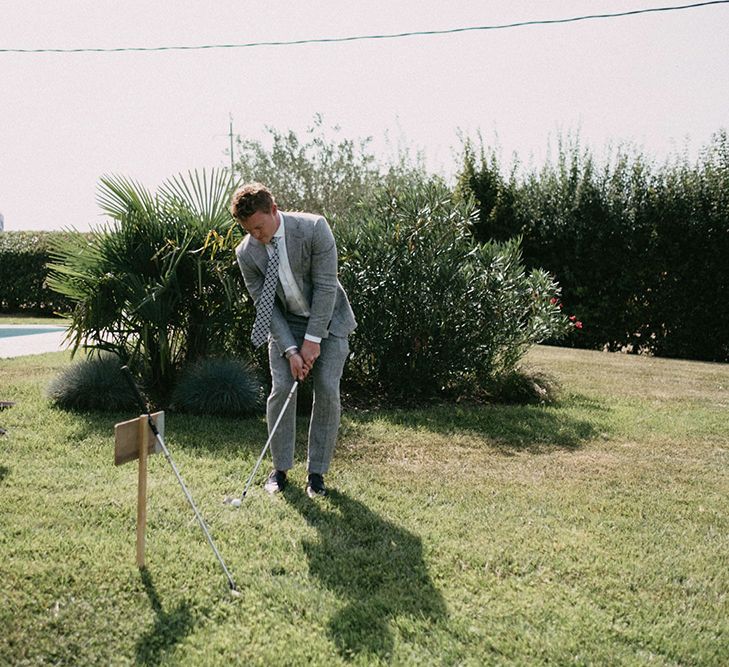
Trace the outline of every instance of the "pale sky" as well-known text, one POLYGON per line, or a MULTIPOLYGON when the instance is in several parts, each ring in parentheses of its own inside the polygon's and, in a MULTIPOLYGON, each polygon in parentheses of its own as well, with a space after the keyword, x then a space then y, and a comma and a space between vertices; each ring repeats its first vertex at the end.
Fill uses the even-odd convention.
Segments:
MULTIPOLYGON (((729 3, 681 11, 573 23, 393 40, 181 52, 46 54, 0 53, 0 208, 7 230, 87 228, 101 220, 95 198, 100 175, 121 174, 155 188, 166 178, 193 168, 226 166, 229 114, 233 116, 234 132, 248 138, 263 139, 265 125, 302 132, 320 112, 328 126, 339 125, 345 137, 374 137, 377 149, 385 151, 385 135, 423 150, 432 169, 452 175, 459 131, 497 142, 506 160, 516 151, 523 162, 542 163, 549 143, 560 133, 579 131, 582 141, 599 153, 610 143, 631 143, 660 161, 675 150, 697 151, 719 128, 729 128, 729 3)), ((452 0, 282 1, 250 2, 183 0, 156 2, 152 0, 0 0, 0 48, 55 48, 149 46, 238 43, 442 29, 622 11, 683 3, 676 0, 452 0)))

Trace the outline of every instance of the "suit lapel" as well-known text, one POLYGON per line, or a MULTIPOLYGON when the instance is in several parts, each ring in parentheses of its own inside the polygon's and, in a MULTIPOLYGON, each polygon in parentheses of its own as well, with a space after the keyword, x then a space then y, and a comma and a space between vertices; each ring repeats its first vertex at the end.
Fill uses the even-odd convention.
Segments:
POLYGON ((264 245, 251 236, 249 240, 251 256, 256 265, 265 277, 268 260, 267 252, 264 245))
MULTIPOLYGON (((303 271, 304 233, 298 220, 294 217, 278 212, 285 221, 285 234, 286 252, 292 274, 303 294, 303 271)), ((265 246, 251 236, 249 243, 251 256, 254 262, 264 277, 267 269, 268 255, 265 246)), ((286 302, 282 286, 279 280, 276 291, 282 303, 286 302)))
POLYGON ((287 255, 291 271, 296 281, 300 284, 303 271, 302 255, 304 246, 303 239, 303 235, 299 221, 295 218, 287 215, 285 218, 285 230, 287 255))

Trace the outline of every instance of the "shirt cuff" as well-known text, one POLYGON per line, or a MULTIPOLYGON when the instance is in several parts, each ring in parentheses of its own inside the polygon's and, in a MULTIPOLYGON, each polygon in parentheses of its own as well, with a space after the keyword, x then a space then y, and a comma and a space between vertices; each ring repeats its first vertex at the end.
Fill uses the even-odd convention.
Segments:
POLYGON ((317 337, 309 334, 305 334, 304 339, 317 344, 320 344, 322 339, 321 337, 317 337))
POLYGON ((290 351, 298 352, 298 348, 295 346, 290 346, 284 351, 284 355, 287 359, 291 356, 293 356, 293 352, 290 351))

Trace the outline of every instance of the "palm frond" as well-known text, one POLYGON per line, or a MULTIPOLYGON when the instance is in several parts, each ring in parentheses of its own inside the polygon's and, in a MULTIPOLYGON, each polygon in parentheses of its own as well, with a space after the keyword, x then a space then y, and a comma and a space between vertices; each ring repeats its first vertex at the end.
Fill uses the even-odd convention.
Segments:
POLYGON ((170 204, 177 203, 182 205, 192 212, 203 228, 208 229, 220 228, 231 222, 228 206, 231 193, 235 186, 235 181, 227 170, 219 169, 213 169, 209 172, 205 169, 189 171, 186 175, 180 174, 169 179, 160 186, 159 193, 170 204))
POLYGON ((97 195, 97 202, 103 211, 113 219, 119 221, 131 216, 138 216, 144 219, 154 219, 157 212, 157 202, 155 197, 142 185, 131 179, 117 175, 105 175, 101 177, 97 195))

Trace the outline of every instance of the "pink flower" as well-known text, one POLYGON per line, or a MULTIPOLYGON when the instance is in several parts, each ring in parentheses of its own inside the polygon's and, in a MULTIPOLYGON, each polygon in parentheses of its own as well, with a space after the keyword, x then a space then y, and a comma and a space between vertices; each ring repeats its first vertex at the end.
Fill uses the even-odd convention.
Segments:
POLYGON ((576 320, 576 316, 574 315, 570 315, 569 318, 569 320, 574 322, 576 320))
POLYGON ((576 321, 575 323, 575 327, 578 329, 582 329, 583 327, 583 325, 581 321, 576 321))
POLYGON ((558 303, 558 299, 555 297, 554 297, 550 299, 550 304, 554 305, 558 303))

